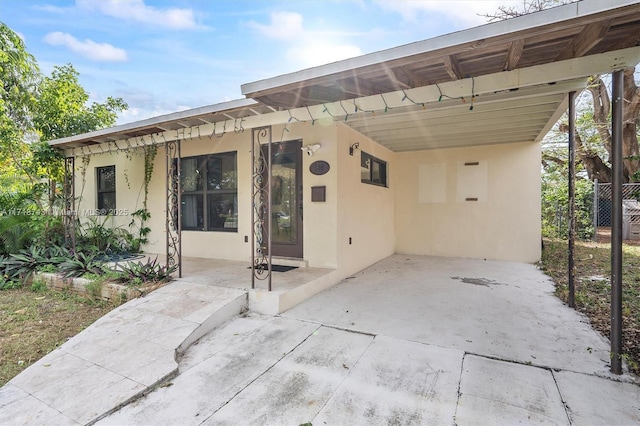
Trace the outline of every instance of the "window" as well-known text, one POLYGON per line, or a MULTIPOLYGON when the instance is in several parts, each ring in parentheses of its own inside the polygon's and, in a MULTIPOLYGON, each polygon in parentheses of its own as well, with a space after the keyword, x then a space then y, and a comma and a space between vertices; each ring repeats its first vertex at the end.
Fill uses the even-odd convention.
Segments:
POLYGON ((108 213, 116 209, 116 184, 115 165, 110 166, 96 168, 97 176, 97 208, 100 214, 106 215, 108 213))
POLYGON ((365 152, 361 152, 361 182, 364 183, 387 187, 387 163, 370 155, 365 152))
POLYGON ((181 159, 181 178, 182 230, 220 231, 237 232, 237 163, 236 152, 229 152, 181 159))

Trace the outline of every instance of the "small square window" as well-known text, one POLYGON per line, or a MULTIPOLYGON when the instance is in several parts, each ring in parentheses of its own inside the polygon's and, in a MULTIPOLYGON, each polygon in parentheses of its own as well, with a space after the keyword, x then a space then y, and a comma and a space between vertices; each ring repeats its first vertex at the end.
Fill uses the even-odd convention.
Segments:
POLYGON ((116 183, 115 166, 100 167, 96 168, 97 174, 97 208, 101 214, 106 214, 112 211, 116 208, 116 183))
POLYGON ((361 182, 364 183, 387 187, 387 163, 377 158, 370 155, 365 152, 361 152, 361 182))

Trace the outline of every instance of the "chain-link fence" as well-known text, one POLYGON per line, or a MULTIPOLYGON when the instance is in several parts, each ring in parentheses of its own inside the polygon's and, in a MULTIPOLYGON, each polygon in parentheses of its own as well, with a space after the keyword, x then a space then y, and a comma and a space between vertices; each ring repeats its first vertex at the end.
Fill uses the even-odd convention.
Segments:
MULTIPOLYGON (((594 233, 594 240, 603 239, 610 235, 610 231, 612 219, 612 188, 611 183, 598 183, 597 180, 594 184, 594 203, 593 220, 594 228, 598 231, 594 233)), ((636 228, 640 227, 640 212, 636 212, 634 206, 635 202, 625 202, 625 207, 623 210, 623 238, 628 239, 635 239, 639 236, 636 228)), ((640 201, 640 183, 623 184, 623 200, 631 200, 640 201)))

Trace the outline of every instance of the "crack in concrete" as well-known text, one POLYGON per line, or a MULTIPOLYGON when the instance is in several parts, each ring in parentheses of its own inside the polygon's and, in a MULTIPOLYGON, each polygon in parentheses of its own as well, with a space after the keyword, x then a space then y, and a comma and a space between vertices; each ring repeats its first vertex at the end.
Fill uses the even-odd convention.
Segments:
POLYGON ((564 398, 555 375, 555 371, 551 370, 551 374, 555 384, 557 390, 561 400, 570 425, 574 423, 571 416, 571 411, 567 403, 564 398))
POLYGON ((461 386, 462 378, 464 370, 464 363, 468 352, 464 352, 461 363, 460 369, 460 373, 458 381, 457 394, 456 406, 454 411, 453 422, 453 426, 457 426, 457 419, 459 403, 460 403, 460 399, 462 395, 461 390, 461 386))

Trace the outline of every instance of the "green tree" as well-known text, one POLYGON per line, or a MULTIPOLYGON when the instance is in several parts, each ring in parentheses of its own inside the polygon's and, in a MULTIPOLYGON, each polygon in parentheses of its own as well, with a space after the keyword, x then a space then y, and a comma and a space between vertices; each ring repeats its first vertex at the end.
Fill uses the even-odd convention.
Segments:
POLYGON ((94 102, 88 106, 89 95, 79 82, 79 74, 70 63, 64 66, 55 66, 50 77, 45 77, 40 86, 40 94, 37 100, 33 117, 34 126, 43 141, 50 140, 88 132, 102 128, 112 126, 116 123, 118 113, 126 109, 128 105, 120 98, 108 97, 104 103, 94 102))
POLYGON ((109 97, 104 103, 94 102, 88 105, 89 95, 79 82, 79 74, 71 64, 55 67, 50 77, 43 77, 33 56, 29 54, 22 39, 4 23, 0 23, 0 165, 0 179, 11 192, 22 193, 26 186, 33 194, 33 201, 39 203, 39 197, 47 185, 43 185, 43 179, 60 180, 62 172, 62 158, 60 153, 50 147, 46 141, 92 131, 111 126, 116 123, 118 113, 126 109, 128 105, 120 98, 109 97))
POLYGON ((32 128, 31 113, 35 105, 37 94, 37 89, 40 79, 40 73, 35 58, 28 53, 22 39, 5 24, 0 22, 0 166, 5 177, 14 177, 20 180, 20 166, 29 155, 28 145, 23 142, 32 128))
POLYGON ((51 231, 58 229, 59 219, 49 215, 19 214, 26 211, 43 212, 46 206, 51 214, 56 192, 56 182, 60 182, 63 171, 63 154, 47 145, 46 141, 91 131, 114 125, 118 114, 127 108, 127 104, 120 98, 109 98, 103 103, 88 103, 89 95, 79 82, 79 74, 70 64, 55 67, 50 77, 43 77, 33 56, 29 54, 22 39, 6 25, 0 22, 0 254, 16 250, 33 242, 45 244, 51 231))
POLYGON ((33 126, 39 137, 40 142, 31 144, 31 174, 58 180, 62 177, 62 158, 59 152, 51 148, 46 141, 88 132, 111 126, 116 123, 118 113, 128 108, 127 104, 120 98, 108 97, 104 103, 94 102, 88 105, 89 95, 79 82, 79 74, 70 63, 64 66, 55 66, 50 76, 43 79, 39 87, 39 94, 33 109, 33 126))
MULTIPOLYGON (((592 76, 587 87, 590 98, 586 98, 578 110, 578 116, 576 126, 576 155, 590 180, 597 179, 601 182, 611 182, 611 166, 609 160, 612 142, 610 125, 611 105, 611 100, 606 80, 599 76, 592 76)), ((624 69, 623 95, 625 104, 623 122, 623 174, 625 182, 640 181, 640 148, 638 143, 640 127, 640 88, 635 78, 635 68, 624 69)), ((578 0, 524 0, 520 7, 512 7, 500 6, 497 13, 484 15, 491 21, 503 20, 574 2, 578 0)), ((548 150, 545 144, 544 156, 553 163, 566 161, 566 156, 553 156, 559 152, 555 149, 548 150)), ((559 130, 566 132, 568 128, 561 123, 559 130)))

